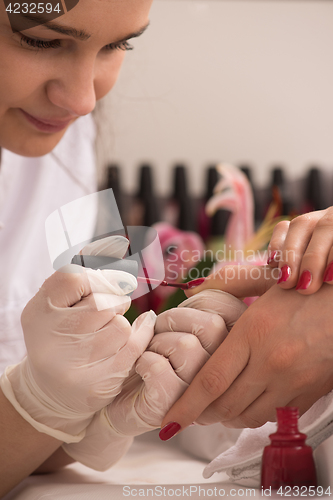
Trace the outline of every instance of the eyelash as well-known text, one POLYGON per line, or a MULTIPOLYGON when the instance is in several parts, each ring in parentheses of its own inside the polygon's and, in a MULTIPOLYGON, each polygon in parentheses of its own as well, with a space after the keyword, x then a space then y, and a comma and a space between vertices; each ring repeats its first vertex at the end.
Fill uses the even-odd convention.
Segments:
MULTIPOLYGON (((29 46, 34 48, 43 49, 55 49, 61 46, 60 40, 45 41, 36 39, 33 39, 20 34, 21 38, 21 45, 24 43, 29 46)), ((104 47, 104 50, 108 51, 119 50, 128 51, 134 48, 128 41, 124 41, 117 44, 110 44, 104 47)))

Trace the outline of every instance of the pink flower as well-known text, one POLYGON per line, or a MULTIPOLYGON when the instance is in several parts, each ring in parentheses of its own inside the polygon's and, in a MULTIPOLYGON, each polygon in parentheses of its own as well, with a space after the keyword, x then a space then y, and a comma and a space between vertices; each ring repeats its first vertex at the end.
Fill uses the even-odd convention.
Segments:
MULTIPOLYGON (((204 244, 201 238, 197 233, 182 231, 167 223, 161 222, 154 225, 153 228, 157 231, 160 241, 164 257, 165 273, 165 280, 172 282, 182 282, 187 276, 189 270, 200 262, 204 253, 204 244)), ((153 269, 149 269, 149 273, 152 272, 151 276, 153 276, 153 269)))

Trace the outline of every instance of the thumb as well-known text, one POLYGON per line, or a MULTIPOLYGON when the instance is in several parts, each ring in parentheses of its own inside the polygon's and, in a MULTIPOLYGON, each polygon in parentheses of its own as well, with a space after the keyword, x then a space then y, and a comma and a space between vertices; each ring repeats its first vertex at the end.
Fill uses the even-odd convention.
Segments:
POLYGON ((55 307, 62 308, 71 307, 81 301, 84 297, 88 297, 92 292, 90 283, 85 268, 72 264, 70 264, 63 267, 48 278, 43 284, 39 292, 30 302, 35 301, 46 300, 55 307))
POLYGON ((279 276, 280 270, 267 265, 263 266, 235 265, 228 265, 223 267, 216 272, 206 278, 203 284, 197 287, 185 291, 187 297, 190 297, 206 289, 218 289, 229 293, 239 298, 254 296, 259 296, 263 294, 272 286, 276 283, 279 276))
POLYGON ((72 307, 83 299, 91 294, 108 294, 123 297, 124 302, 130 301, 126 295, 134 290, 137 286, 137 282, 134 276, 125 272, 111 270, 103 271, 86 268, 73 264, 68 264, 57 271, 45 281, 36 297, 40 300, 46 298, 53 306, 63 308, 72 307))
POLYGON ((125 256, 129 246, 129 240, 123 236, 119 235, 114 235, 101 239, 97 240, 87 245, 81 250, 80 254, 90 256, 106 256, 121 259, 125 256))

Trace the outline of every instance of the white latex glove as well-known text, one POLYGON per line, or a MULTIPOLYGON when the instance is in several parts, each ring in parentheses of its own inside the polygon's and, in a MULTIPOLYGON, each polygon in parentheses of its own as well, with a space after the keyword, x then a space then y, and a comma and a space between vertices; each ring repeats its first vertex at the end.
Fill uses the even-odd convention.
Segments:
MULTIPOLYGON (((112 401, 120 391, 123 381, 128 375, 134 363, 144 351, 149 343, 152 333, 146 329, 140 336, 122 316, 130 306, 131 300, 126 294, 137 287, 137 281, 132 275, 118 271, 95 271, 70 264, 47 279, 35 297, 28 303, 22 315, 22 323, 28 355, 19 365, 8 367, 1 379, 1 387, 3 392, 23 418, 39 431, 50 435, 64 442, 77 442, 83 438, 85 429, 95 413, 112 401), (100 311, 101 305, 109 307, 100 311), (99 309, 95 306, 99 301, 99 309)), ((120 236, 109 237, 107 244, 110 256, 121 258, 127 250, 128 241, 120 236)))
POLYGON ((168 332, 180 332, 191 333, 196 336, 200 336, 201 342, 209 354, 213 354, 226 337, 234 324, 247 308, 246 304, 229 293, 215 289, 213 290, 205 290, 189 298, 180 304, 177 308, 166 311, 160 315, 158 317, 155 329, 155 333, 168 332))
MULTIPOLYGON (((124 455, 132 441, 132 437, 160 427, 161 422, 165 414, 186 389, 196 374, 224 339, 232 325, 246 308, 245 304, 229 294, 216 290, 207 290, 187 300, 182 304, 182 308, 199 306, 213 313, 194 309, 173 309, 165 312, 157 317, 154 336, 147 351, 139 358, 131 375, 124 383, 122 391, 112 403, 96 415, 87 429, 86 437, 78 444, 63 445, 64 450, 73 458, 94 469, 106 470, 124 455)), ((134 330, 147 328, 146 324, 148 312, 136 319, 133 325, 134 330)))

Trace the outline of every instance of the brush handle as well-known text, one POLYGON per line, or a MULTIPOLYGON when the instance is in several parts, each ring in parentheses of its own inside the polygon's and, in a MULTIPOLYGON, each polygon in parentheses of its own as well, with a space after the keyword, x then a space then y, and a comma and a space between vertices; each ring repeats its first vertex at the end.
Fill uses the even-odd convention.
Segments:
POLYGON ((155 279, 137 276, 137 281, 140 283, 145 283, 153 285, 167 286, 172 287, 179 288, 183 290, 188 289, 188 283, 170 283, 166 281, 165 280, 161 281, 155 279))

